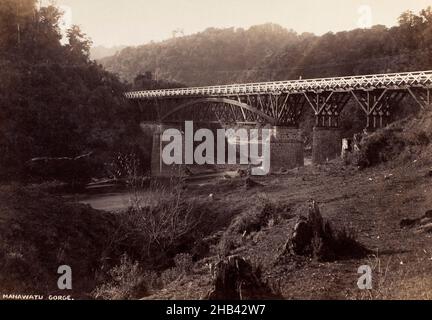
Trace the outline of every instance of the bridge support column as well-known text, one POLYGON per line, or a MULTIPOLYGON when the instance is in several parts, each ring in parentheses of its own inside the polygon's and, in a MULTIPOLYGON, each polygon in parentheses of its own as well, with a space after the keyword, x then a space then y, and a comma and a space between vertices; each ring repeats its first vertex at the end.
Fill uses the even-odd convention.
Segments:
POLYGON ((270 154, 271 158, 270 163, 270 172, 279 172, 283 169, 291 169, 304 166, 304 143, 300 129, 293 127, 275 126, 273 128, 273 132, 270 144, 270 154))
MULTIPOLYGON (((151 175, 157 177, 161 177, 165 176, 169 177, 178 176, 182 173, 181 172, 182 165, 178 165, 174 164, 170 165, 165 164, 162 159, 162 151, 165 146, 171 142, 163 142, 162 139, 163 132, 167 129, 178 129, 181 133, 183 129, 179 126, 167 125, 162 125, 155 125, 153 132, 153 139, 151 159, 151 175)), ((180 133, 180 137, 182 140, 182 152, 184 158, 184 135, 180 133)))
POLYGON ((161 147, 161 129, 159 125, 153 133, 153 139, 151 155, 151 175, 154 176, 160 176, 162 172, 162 168, 161 147))
POLYGON ((330 160, 337 158, 341 156, 342 148, 342 134, 340 129, 336 127, 315 127, 313 131, 312 160, 313 164, 321 164, 325 163, 330 160))

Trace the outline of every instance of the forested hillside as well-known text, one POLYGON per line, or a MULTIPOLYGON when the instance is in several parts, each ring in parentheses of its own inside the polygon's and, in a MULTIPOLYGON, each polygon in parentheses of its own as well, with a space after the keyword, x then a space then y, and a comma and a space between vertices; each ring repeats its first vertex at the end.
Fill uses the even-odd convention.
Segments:
POLYGON ((91 42, 76 25, 69 30, 67 44, 62 45, 59 27, 60 12, 56 7, 50 6, 37 9, 35 0, 1 0, 0 5, 0 173, 0 178, 5 179, 23 178, 26 174, 25 169, 29 160, 36 157, 75 157, 88 152, 93 152, 94 166, 92 174, 98 174, 96 168, 109 161, 119 151, 125 151, 132 148, 136 137, 139 133, 138 117, 133 114, 137 111, 129 107, 124 103, 122 94, 127 88, 123 83, 89 58, 91 42))
POLYGON ((126 47, 127 46, 118 46, 108 47, 102 46, 98 45, 100 46, 93 46, 90 50, 90 55, 91 59, 96 60, 115 55, 117 53, 126 47))
POLYGON ((209 29, 197 34, 123 50, 115 56, 100 60, 106 69, 90 59, 91 40, 75 25, 68 31, 67 42, 63 44, 59 24, 61 14, 55 6, 37 8, 37 0, 2 0, 0 7, 0 178, 27 177, 26 167, 29 160, 39 157, 73 157, 93 152, 93 176, 120 153, 138 152, 138 146, 142 145, 138 110, 124 101, 122 93, 133 86, 122 83, 122 79, 129 81, 135 88, 152 89, 157 88, 287 79, 426 69, 432 69, 432 9, 428 8, 417 14, 406 12, 400 16, 399 25, 390 29, 383 26, 324 35, 300 34, 273 24, 255 26, 248 29, 209 29), (119 78, 109 71, 119 74, 119 78))
POLYGON ((241 29, 217 29, 211 28, 194 35, 171 39, 160 43, 152 43, 132 48, 126 48, 114 56, 100 60, 107 70, 118 74, 122 79, 132 82, 137 75, 151 71, 157 78, 186 84, 191 86, 229 83, 318 77, 428 69, 432 69, 432 11, 430 7, 416 14, 411 12, 401 14, 397 26, 390 28, 378 25, 368 29, 358 29, 346 32, 330 33, 320 36, 306 33, 300 34, 273 24, 254 26, 247 30, 241 29))

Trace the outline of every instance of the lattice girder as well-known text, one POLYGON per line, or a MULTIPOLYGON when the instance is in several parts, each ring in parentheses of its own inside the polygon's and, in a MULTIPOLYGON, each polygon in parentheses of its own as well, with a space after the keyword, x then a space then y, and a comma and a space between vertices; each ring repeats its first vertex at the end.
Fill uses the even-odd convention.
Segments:
POLYGON ((152 90, 127 92, 124 96, 128 99, 147 99, 162 98, 185 97, 221 97, 251 95, 260 95, 282 93, 297 93, 327 91, 344 91, 348 92, 352 90, 389 89, 405 89, 413 87, 417 87, 428 88, 432 87, 432 71, 420 71, 414 72, 383 74, 367 75, 343 77, 311 79, 269 82, 238 84, 215 86, 187 88, 152 90))
POLYGON ((392 107, 401 102, 404 97, 409 96, 423 109, 431 107, 432 71, 347 77, 271 82, 221 86, 128 92, 124 96, 138 104, 142 112, 143 121, 168 122, 183 122, 187 120, 204 123, 270 124, 297 127, 306 104, 312 108, 316 117, 316 126, 335 127, 339 126, 339 117, 344 107, 350 99, 354 99, 364 112, 367 119, 367 127, 373 128, 382 127, 388 123, 392 107))

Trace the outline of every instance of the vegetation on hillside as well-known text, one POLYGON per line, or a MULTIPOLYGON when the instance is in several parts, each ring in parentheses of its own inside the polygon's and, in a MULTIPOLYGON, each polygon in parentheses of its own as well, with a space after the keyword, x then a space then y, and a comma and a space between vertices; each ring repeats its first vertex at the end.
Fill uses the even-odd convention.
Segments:
POLYGON ((300 34, 274 24, 254 26, 246 30, 239 28, 218 29, 210 28, 200 33, 184 37, 171 39, 160 43, 152 43, 132 48, 126 48, 114 56, 102 59, 101 63, 110 71, 119 74, 122 79, 132 82, 137 75, 151 70, 158 79, 163 79, 186 84, 190 86, 232 83, 237 82, 260 81, 335 76, 428 69, 432 68, 432 9, 428 7, 417 14, 409 11, 401 14, 397 26, 389 28, 382 25, 376 25, 369 29, 360 29, 335 33, 330 32, 322 36, 306 33, 300 34))
POLYGON ((34 157, 75 157, 93 151, 93 167, 91 171, 94 175, 101 174, 103 164, 110 161, 117 152, 131 152, 134 148, 139 131, 137 111, 125 104, 122 93, 128 88, 113 75, 89 58, 91 40, 75 25, 68 31, 66 44, 61 43, 62 37, 59 27, 59 20, 62 14, 54 5, 37 9, 36 0, 2 0, 0 6, 0 178, 5 179, 28 178, 26 164, 34 157))
POLYGON ((393 123, 392 124, 365 137, 360 145, 360 149, 358 162, 359 166, 363 168, 370 167, 384 163, 389 162, 394 165, 408 162, 417 161, 430 165, 432 158, 432 149, 431 145, 432 137, 432 112, 429 110, 424 110, 420 115, 412 116, 393 123))
MULTIPOLYGON (((31 159, 42 157, 75 157, 92 152, 92 165, 80 171, 105 176, 104 164, 114 161, 119 154, 133 154, 145 162, 149 157, 149 147, 142 147, 139 109, 125 103, 122 93, 131 87, 135 89, 150 89, 235 82, 324 76, 425 69, 431 68, 432 28, 432 11, 430 7, 417 14, 406 12, 401 15, 398 26, 391 28, 382 26, 324 35, 320 37, 310 34, 300 34, 273 24, 255 26, 248 29, 208 29, 198 34, 122 50, 116 56, 100 60, 108 71, 90 59, 91 40, 75 25, 68 31, 65 44, 58 25, 62 13, 54 6, 37 8, 35 0, 5 0, 0 3, 0 122, 0 177, 4 179, 34 178, 27 168, 31 159), (131 86, 126 85, 109 71, 119 74, 121 78, 132 82, 131 86)), ((357 118, 364 116, 355 106, 346 106, 358 115, 347 119, 342 115, 341 124, 347 134, 360 131, 363 125, 357 118)), ((312 115, 305 115, 302 125, 307 134, 311 132, 312 115)))

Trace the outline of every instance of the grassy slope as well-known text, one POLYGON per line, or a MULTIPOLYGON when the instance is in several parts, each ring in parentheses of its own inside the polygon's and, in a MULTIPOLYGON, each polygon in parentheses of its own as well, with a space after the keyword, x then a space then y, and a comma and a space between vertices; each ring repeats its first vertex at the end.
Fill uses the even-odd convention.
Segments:
MULTIPOLYGON (((224 254, 240 254, 262 267, 265 278, 278 287, 285 298, 432 298, 432 265, 431 236, 399 228, 400 219, 419 217, 432 208, 431 143, 408 143, 422 131, 430 138, 430 119, 428 115, 418 119, 402 121, 391 128, 404 143, 397 153, 410 155, 362 171, 336 163, 318 167, 307 167, 292 171, 285 175, 260 178, 264 186, 246 190, 241 179, 223 180, 212 179, 205 184, 199 182, 188 186, 188 195, 196 200, 209 201, 209 193, 214 195, 208 206, 210 210, 204 235, 215 234, 215 240, 211 240, 211 249, 206 258, 196 263, 192 273, 165 284, 163 290, 155 289, 151 298, 175 298, 184 299, 201 298, 210 290, 211 282, 208 263, 216 262, 221 251, 221 244, 217 235, 229 229, 230 221, 237 221, 236 214, 254 213, 262 197, 276 203, 283 213, 263 223, 261 229, 244 236, 237 235, 235 248, 224 254), (305 203, 312 198, 317 201, 323 214, 336 228, 348 227, 356 231, 359 241, 377 253, 369 258, 325 263, 287 257, 277 260, 278 255, 290 234, 299 214, 307 214, 305 203), (373 278, 374 290, 364 293, 356 288, 358 266, 369 263, 374 270, 373 278)), ((95 288, 97 279, 95 275, 102 265, 101 259, 113 256, 107 246, 112 235, 117 229, 115 216, 79 205, 64 204, 61 200, 28 188, 2 187, 0 191, 0 288, 2 292, 14 291, 56 293, 57 269, 60 264, 69 264, 73 267, 74 293, 79 297, 95 288)), ((377 132, 376 137, 382 137, 382 132, 377 132)), ((123 252, 117 250, 115 258, 123 252)))
MULTIPOLYGON (((260 195, 264 195, 269 199, 291 209, 292 220, 289 215, 242 239, 239 247, 230 253, 245 256, 263 268, 265 277, 271 282, 277 284, 285 298, 329 298, 333 299, 372 298, 394 298, 399 299, 432 298, 432 236, 428 234, 419 234, 411 230, 402 230, 399 225, 401 219, 422 217, 427 210, 432 210, 432 122, 431 113, 427 112, 417 117, 400 121, 383 130, 371 135, 366 141, 362 148, 370 148, 370 142, 375 143, 373 148, 379 155, 374 167, 362 170, 336 163, 316 168, 310 167, 300 169, 284 176, 262 178, 263 187, 247 191, 236 181, 215 183, 191 190, 203 197, 213 192, 223 208, 228 211, 234 203, 245 212, 254 210, 254 200, 260 195), (319 203, 322 214, 338 228, 347 227, 354 231, 360 241, 376 253, 365 259, 323 263, 299 259, 286 258, 281 260, 276 259, 293 228, 299 214, 308 215, 304 204, 312 198, 319 203), (373 268, 373 290, 365 292, 357 289, 358 267, 366 263, 373 268), (390 144, 395 141, 400 142, 395 147, 390 144)), ((171 298, 190 299, 203 297, 211 285, 206 263, 217 261, 216 251, 212 251, 215 255, 196 265, 195 275, 181 278, 169 286, 168 290, 156 293, 152 298, 171 298)))
MULTIPOLYGON (((431 250, 432 238, 427 234, 416 234, 412 231, 399 229, 400 219, 419 217, 432 207, 432 189, 431 178, 427 176, 428 167, 411 164, 405 167, 395 169, 379 168, 365 170, 347 169, 337 165, 327 166, 316 169, 310 168, 302 169, 299 173, 286 176, 262 178, 262 183, 267 186, 257 189, 245 191, 243 187, 234 185, 231 189, 221 189, 211 185, 197 189, 203 196, 215 190, 221 206, 228 210, 233 203, 243 206, 244 211, 253 210, 253 199, 264 193, 270 200, 290 206, 294 219, 289 215, 272 225, 265 226, 262 230, 244 238, 240 247, 231 252, 251 259, 254 263, 262 266, 266 279, 279 286, 285 298, 330 298, 334 299, 359 298, 432 298, 432 281, 429 280, 432 273, 431 250), (304 205, 311 198, 319 202, 322 214, 338 228, 348 227, 355 231, 359 240, 376 252, 376 256, 358 260, 349 260, 330 263, 322 263, 300 259, 287 259, 278 261, 277 257, 291 232, 298 214, 308 214, 304 205), (374 291, 367 293, 359 291, 356 285, 358 277, 357 270, 362 264, 370 264, 374 269, 374 291)), ((186 299, 201 298, 210 289, 211 281, 206 263, 217 261, 217 254, 196 264, 194 275, 181 278, 169 285, 167 290, 156 292, 152 298, 175 298, 186 299)))

